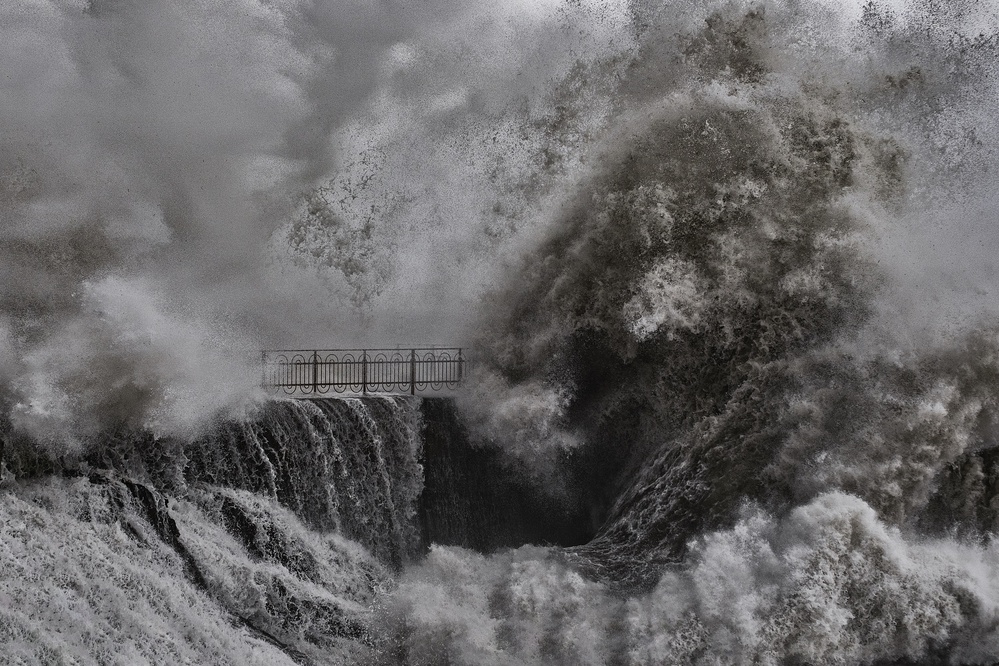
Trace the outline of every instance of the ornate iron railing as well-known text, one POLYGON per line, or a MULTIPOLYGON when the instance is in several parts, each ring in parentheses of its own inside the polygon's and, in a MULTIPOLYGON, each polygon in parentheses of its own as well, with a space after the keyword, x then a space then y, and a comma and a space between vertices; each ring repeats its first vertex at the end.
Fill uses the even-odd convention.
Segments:
POLYGON ((407 349, 280 350, 266 350, 262 352, 262 385, 266 388, 279 390, 288 395, 360 394, 377 393, 409 393, 414 395, 420 392, 456 389, 465 377, 467 361, 461 348, 413 348, 407 349))

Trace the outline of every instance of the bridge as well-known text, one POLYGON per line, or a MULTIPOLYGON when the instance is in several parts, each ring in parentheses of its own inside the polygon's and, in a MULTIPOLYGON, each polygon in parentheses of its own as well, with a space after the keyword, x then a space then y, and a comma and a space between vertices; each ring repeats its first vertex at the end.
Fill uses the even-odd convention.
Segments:
POLYGON ((463 349, 457 347, 436 348, 384 349, 286 350, 263 350, 261 358, 262 369, 261 384, 266 389, 275 390, 292 397, 316 397, 326 395, 363 395, 379 393, 406 393, 413 395, 457 389, 465 378, 467 361, 463 349))

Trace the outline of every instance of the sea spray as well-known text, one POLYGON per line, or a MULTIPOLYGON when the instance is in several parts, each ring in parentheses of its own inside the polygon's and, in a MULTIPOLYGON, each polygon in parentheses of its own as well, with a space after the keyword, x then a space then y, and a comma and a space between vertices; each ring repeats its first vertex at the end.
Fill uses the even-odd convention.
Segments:
MULTIPOLYGON (((987 299, 941 298, 951 288, 932 253, 934 235, 966 228, 985 245, 995 241, 970 219, 995 217, 981 169, 994 169, 997 133, 982 90, 995 91, 995 20, 964 5, 943 11, 917 2, 896 13, 869 2, 852 20, 817 5, 773 3, 635 4, 640 44, 616 90, 617 111, 598 141, 600 158, 552 213, 542 238, 489 300, 480 338, 485 390, 466 405, 483 441, 503 446, 501 419, 511 432, 510 454, 543 479, 555 460, 586 461, 582 470, 605 521, 591 542, 567 549, 523 550, 488 557, 439 548, 403 582, 384 610, 386 662, 531 663, 975 663, 995 661, 994 466, 997 350, 995 307, 987 299), (902 250, 924 258, 928 274, 915 279, 902 250)), ((993 285, 992 271, 979 262, 967 264, 961 278, 993 285)))
POLYGON ((382 640, 380 663, 577 664, 831 663, 926 663, 927 659, 955 663, 989 662, 999 645, 994 622, 999 618, 999 580, 993 575, 999 554, 993 542, 970 544, 908 536, 878 520, 875 510, 855 497, 833 491, 798 507, 780 519, 749 508, 730 530, 705 534, 692 542, 684 566, 664 570, 653 591, 623 598, 604 584, 588 580, 566 564, 558 551, 526 547, 488 558, 457 548, 435 548, 424 563, 408 572, 381 613, 386 627, 382 640))
POLYGON ((436 5, 424 20, 331 20, 340 5, 289 4, 249 24, 178 17, 174 10, 90 3, 75 24, 76 9, 18 12, 7 51, 17 63, 46 66, 46 77, 10 77, 3 147, 4 270, 11 286, 2 294, 3 386, 5 506, 11 527, 4 582, 26 609, 5 636, 28 660, 51 661, 62 651, 104 658, 113 644, 138 660, 155 649, 169 658, 247 662, 246 652, 299 659, 409 663, 990 663, 996 661, 997 349, 995 293, 996 18, 984 3, 636 2, 595 11, 587 2, 521 11, 436 5), (476 331, 477 375, 461 402, 474 442, 507 454, 522 479, 551 488, 578 492, 595 538, 571 548, 528 546, 489 554, 436 545, 424 561, 413 555, 412 507, 420 487, 413 425, 398 402, 277 403, 190 441, 243 375, 224 358, 250 349, 246 327, 267 337, 329 335, 331 317, 306 281, 281 283, 287 265, 276 259, 268 276, 286 290, 265 298, 258 242, 278 224, 273 197, 255 195, 299 184, 322 171, 330 138, 346 155, 322 205, 269 237, 309 260, 356 303, 391 311, 371 333, 476 331), (331 60, 364 63, 343 89, 379 92, 365 101, 334 91, 331 60), (98 590, 89 609, 47 603, 68 577, 71 589, 98 590), (64 518, 63 505, 84 494, 112 518, 64 518), (281 57, 231 58, 264 31, 281 57), (177 93, 172 73, 202 72, 193 98, 177 93), (130 603, 164 621, 136 626, 117 609, 130 603), (190 142, 189 122, 208 117, 214 140, 190 142), (54 115, 39 114, 17 100, 59 100, 54 115), (85 616, 101 631, 57 636, 85 616), (244 84, 264 81, 277 93, 260 98, 244 84), (362 542, 378 557, 329 534, 336 529, 362 542), (393 594, 384 565, 401 572, 393 594), (334 129, 344 104, 357 114, 334 129), (507 44, 509 59, 482 44, 507 44), (213 77, 200 66, 229 63, 213 77))

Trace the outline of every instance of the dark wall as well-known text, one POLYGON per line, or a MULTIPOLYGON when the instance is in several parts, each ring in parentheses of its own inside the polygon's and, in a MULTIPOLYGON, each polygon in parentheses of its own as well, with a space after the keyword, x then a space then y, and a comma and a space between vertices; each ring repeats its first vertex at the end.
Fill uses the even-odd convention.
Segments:
POLYGON ((493 447, 477 446, 470 441, 467 431, 452 401, 446 398, 426 398, 422 400, 424 489, 419 502, 419 516, 424 544, 458 545, 482 552, 528 544, 569 546, 584 543, 591 538, 594 530, 589 512, 571 491, 539 488, 527 473, 493 447))

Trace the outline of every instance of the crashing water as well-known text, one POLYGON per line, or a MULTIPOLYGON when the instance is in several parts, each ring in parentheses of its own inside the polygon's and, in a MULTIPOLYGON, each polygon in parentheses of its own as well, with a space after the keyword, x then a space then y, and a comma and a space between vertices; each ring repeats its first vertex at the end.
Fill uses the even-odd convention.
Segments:
POLYGON ((58 110, 47 119, 69 133, 35 144, 49 129, 18 104, 6 102, 0 145, 3 289, 0 293, 0 644, 9 663, 760 664, 974 664, 999 662, 999 319, 993 175, 999 167, 999 17, 988 3, 650 2, 486 6, 392 19, 360 6, 332 15, 312 3, 262 4, 227 27, 194 3, 192 17, 112 3, 18 5, 3 26, 17 62, 40 59, 62 75, 0 84, 3 99, 59 99, 87 120, 85 132, 58 110), (327 329, 314 303, 327 299, 359 308, 370 335, 441 331, 439 312, 475 341, 475 371, 453 403, 397 397, 293 401, 239 394, 254 370, 236 358, 265 338, 327 329), (191 48, 162 72, 141 56, 159 25, 191 48), (128 150, 103 130, 102 94, 117 101, 128 150), (292 219, 267 227, 284 192, 312 188, 292 219), (227 127, 189 136, 180 118, 230 118, 220 110, 240 109, 227 127), (188 73, 175 109, 143 91, 177 91, 165 72, 188 73), (16 51, 21 33, 59 49, 16 51), (252 268, 269 242, 273 275, 252 268), (253 219, 253 233, 234 241, 233 223, 253 219), (362 75, 329 82, 350 60, 362 75), (109 35, 121 40, 123 57, 100 48, 109 35), (358 25, 369 25, 366 47, 351 41, 358 25), (241 44, 262 39, 269 51, 248 53, 241 44), (340 85, 359 101, 333 103, 340 85), (332 142, 355 162, 322 153, 332 142))
POLYGON ((421 543, 415 518, 416 504, 423 486, 420 462, 419 414, 405 399, 339 400, 286 400, 265 404, 259 417, 251 421, 223 423, 214 433, 190 447, 185 474, 189 480, 242 489, 270 498, 290 508, 313 530, 337 532, 360 542, 374 555, 397 566, 413 558, 421 543))
MULTIPOLYGON (((493 293, 480 340, 480 384, 490 396, 468 398, 466 407, 485 439, 496 440, 529 470, 565 469, 558 456, 581 462, 568 472, 602 518, 591 540, 566 549, 527 548, 489 557, 441 547, 405 575, 382 619, 398 663, 992 663, 996 654, 995 438, 998 343, 994 305, 925 304, 953 296, 928 274, 910 282, 894 236, 926 234, 914 222, 941 214, 994 217, 993 199, 975 180, 975 170, 995 165, 994 122, 981 90, 995 91, 995 32, 961 32, 996 25, 964 4, 949 15, 940 5, 920 5, 901 15, 871 2, 837 44, 820 38, 821 21, 836 33, 839 15, 802 4, 731 5, 714 8, 662 8, 646 13, 638 50, 614 89, 618 109, 582 186, 560 204, 548 234, 526 253, 517 276, 493 293)), ((990 291, 992 279, 968 256, 967 275, 990 291)), ((917 240, 905 250, 927 256, 917 240)), ((974 226, 947 220, 967 234, 974 226)))
POLYGON ((283 400, 266 403, 246 421, 222 421, 202 438, 172 449, 148 436, 106 438, 83 459, 53 461, 61 475, 31 473, 17 447, 4 451, 4 462, 27 478, 6 488, 4 507, 4 607, 10 616, 4 636, 14 663, 71 663, 75 653, 86 663, 344 663, 366 653, 374 642, 369 627, 372 601, 397 569, 423 551, 415 504, 422 486, 418 409, 407 399, 373 398, 314 401, 283 400))

